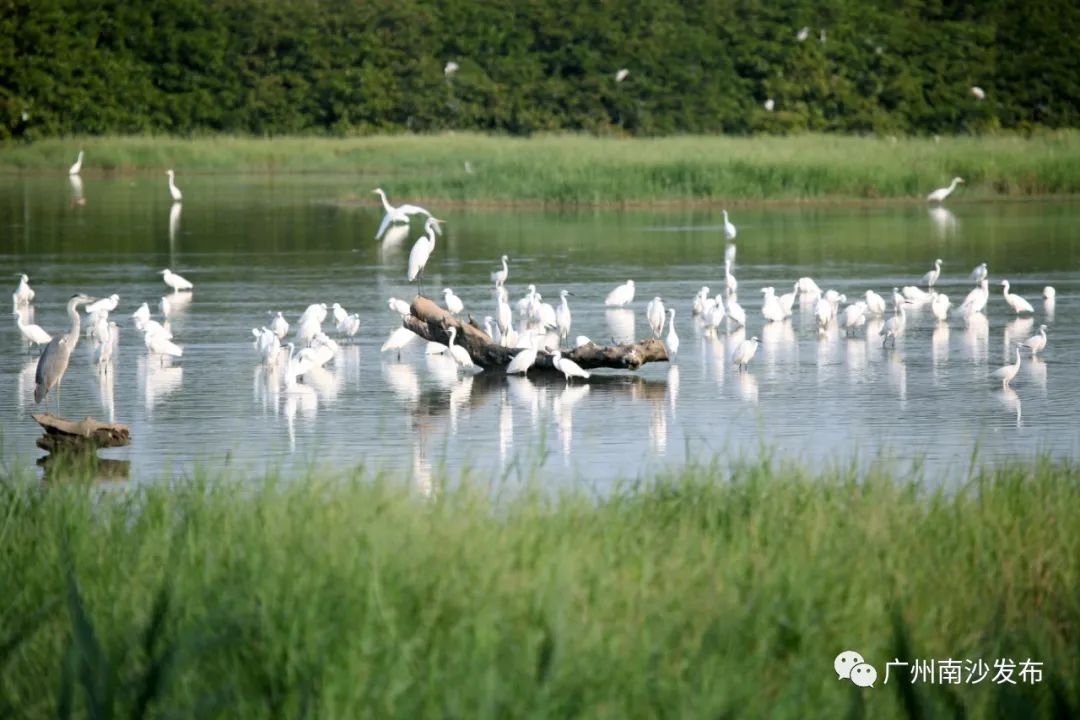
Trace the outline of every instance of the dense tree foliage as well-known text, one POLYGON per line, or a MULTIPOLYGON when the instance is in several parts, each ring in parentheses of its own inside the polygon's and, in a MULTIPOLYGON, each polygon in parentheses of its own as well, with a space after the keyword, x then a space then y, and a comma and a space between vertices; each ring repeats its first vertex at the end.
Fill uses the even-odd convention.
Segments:
POLYGON ((1080 4, 1049 0, 645 0, 0 0, 0 137, 36 138, 58 134, 156 132, 345 133, 458 128, 520 134, 559 129, 651 135, 681 132, 781 132, 811 130, 858 132, 974 132, 997 128, 1080 126, 1080 4), (443 74, 448 60, 460 65, 456 73, 443 74), (621 83, 614 79, 620 67, 630 71, 621 83), (986 90, 982 101, 972 93, 972 85, 986 90))

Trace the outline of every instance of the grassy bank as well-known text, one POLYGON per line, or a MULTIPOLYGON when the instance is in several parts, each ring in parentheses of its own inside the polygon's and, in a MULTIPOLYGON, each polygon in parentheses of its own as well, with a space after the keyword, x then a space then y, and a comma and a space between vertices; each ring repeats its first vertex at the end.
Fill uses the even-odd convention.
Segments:
POLYGON ((467 134, 427 136, 389 136, 343 139, 287 137, 276 139, 214 137, 189 140, 165 137, 104 137, 57 139, 27 144, 8 144, 0 148, 0 171, 65 172, 80 148, 87 150, 85 177, 105 171, 130 172, 174 167, 182 174, 205 172, 345 172, 365 175, 364 183, 381 183, 395 198, 440 199, 461 202, 533 202, 571 204, 904 198, 919 199, 957 174, 969 181, 955 199, 1080 193, 1080 132, 1069 131, 1028 139, 1017 137, 948 137, 938 140, 807 135, 788 137, 680 137, 649 139, 619 139, 557 135, 526 139, 467 134))
POLYGON ((584 495, 521 494, 494 501, 486 490, 441 490, 429 500, 386 478, 345 477, 294 481, 194 482, 168 487, 97 488, 11 479, 0 485, 0 570, 5 598, 0 623, 0 715, 42 719, 93 705, 122 716, 273 717, 813 717, 935 717, 947 715, 1076 715, 1080 710, 1077 577, 1080 540, 1080 466, 1043 463, 984 472, 958 491, 943 494, 887 475, 858 479, 844 470, 812 473, 765 463, 725 471, 702 467, 599 502, 584 495), (1046 664, 1040 684, 928 686, 884 681, 884 662, 896 658, 1038 659, 1046 664), (857 649, 879 670, 879 686, 863 690, 836 678, 831 661, 844 649, 857 649))

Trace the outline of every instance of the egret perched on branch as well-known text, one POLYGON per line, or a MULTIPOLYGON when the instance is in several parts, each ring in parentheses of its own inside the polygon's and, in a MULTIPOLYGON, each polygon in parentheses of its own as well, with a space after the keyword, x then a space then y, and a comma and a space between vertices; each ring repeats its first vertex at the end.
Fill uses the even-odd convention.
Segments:
POLYGON ((43 350, 38 360, 35 377, 34 401, 36 405, 45 399, 52 388, 57 386, 57 410, 59 414, 60 396, 60 384, 68 366, 70 356, 79 340, 80 318, 77 308, 90 302, 94 302, 94 298, 81 294, 75 294, 68 300, 67 313, 71 321, 71 327, 67 335, 53 337, 43 350))
MULTIPOLYGON (((390 204, 384 191, 380 188, 376 188, 372 192, 379 195, 386 211, 374 239, 380 239, 391 224, 400 222, 409 223, 412 215, 419 214, 425 215, 430 219, 434 218, 431 212, 417 205, 405 204, 395 207, 390 204)), ((434 231, 441 235, 441 231, 437 226, 434 231)))
POLYGON ((408 261, 407 278, 409 282, 418 281, 418 291, 422 293, 422 275, 430 256, 434 249, 436 240, 436 234, 440 232, 438 228, 443 221, 430 216, 425 223, 426 235, 418 239, 411 250, 408 261))
POLYGON ((69 176, 75 176, 80 174, 82 166, 84 157, 83 150, 79 150, 76 162, 69 168, 69 176))
POLYGON ((954 177, 949 186, 937 189, 927 195, 927 202, 938 203, 943 202, 955 189, 957 185, 965 181, 959 177, 954 177))
POLYGON ((458 365, 469 370, 476 367, 469 353, 464 347, 455 344, 455 340, 457 335, 457 327, 449 327, 449 338, 448 347, 452 357, 458 365))
POLYGON ((572 322, 572 317, 567 298, 571 293, 564 289, 560 291, 560 304, 556 311, 556 327, 561 340, 566 339, 570 330, 572 322))
POLYGON ((182 194, 181 192, 175 183, 175 172, 171 169, 167 169, 166 174, 168 177, 168 185, 171 196, 174 202, 182 202, 182 194))
POLYGON ((568 383, 573 377, 577 377, 587 379, 591 377, 590 373, 581 368, 577 363, 570 359, 563 356, 558 350, 553 357, 553 364, 558 371, 561 371, 568 383))
POLYGON ((464 311, 464 306, 462 300, 455 294, 451 288, 444 288, 444 303, 448 311, 452 314, 457 315, 464 311))
POLYGON ((675 330, 674 321, 676 310, 672 308, 667 309, 668 317, 668 332, 665 341, 665 346, 670 356, 676 355, 678 351, 680 340, 675 330))
POLYGON ((193 290, 193 285, 190 281, 166 268, 158 273, 163 275, 163 280, 165 284, 172 288, 174 292, 193 290))

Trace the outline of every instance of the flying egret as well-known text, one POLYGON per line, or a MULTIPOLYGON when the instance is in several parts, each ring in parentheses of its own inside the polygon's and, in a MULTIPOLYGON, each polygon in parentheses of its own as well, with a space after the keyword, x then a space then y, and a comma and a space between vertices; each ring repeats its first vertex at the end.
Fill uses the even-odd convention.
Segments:
POLYGON ((560 304, 556 311, 556 327, 561 341, 568 337, 572 322, 572 317, 567 298, 571 293, 568 290, 564 289, 560 291, 560 304))
POLYGON ((965 181, 959 177, 954 177, 949 186, 937 189, 927 195, 927 202, 938 203, 943 202, 955 189, 957 185, 965 181))
POLYGON ((1034 310, 1031 304, 1025 299, 1018 295, 1010 293, 1010 282, 1006 279, 1001 281, 1001 285, 1003 288, 1003 295, 1006 301, 1016 314, 1025 313, 1033 313, 1034 310))
POLYGON ((174 292, 193 290, 193 284, 181 276, 167 268, 158 272, 163 276, 163 280, 166 285, 172 288, 174 292))
POLYGON ((629 280, 624 284, 619 286, 612 290, 605 298, 605 305, 609 307, 617 306, 621 307, 633 302, 635 291, 635 285, 633 280, 629 280))
POLYGON ((939 321, 943 321, 947 320, 948 309, 951 304, 950 299, 943 293, 934 293, 931 303, 931 310, 934 315, 939 321))
POLYGON ((70 166, 69 171, 69 176, 77 176, 81 172, 84 156, 83 150, 80 150, 78 153, 77 159, 74 164, 70 166))
POLYGON ((464 311, 464 305, 460 298, 455 294, 451 288, 444 288, 443 292, 444 296, 444 303, 448 311, 452 314, 457 315, 464 311))
POLYGON ((669 356, 675 356, 679 350, 680 340, 675 330, 674 321, 676 311, 673 307, 667 310, 668 316, 668 332, 665 341, 665 345, 669 356))
POLYGON ((1010 383, 1016 376, 1019 371, 1021 364, 1021 350, 1019 346, 1015 348, 1016 358, 1015 363, 1003 366, 994 371, 991 376, 995 379, 1002 381, 1003 388, 1008 388, 1010 383))
POLYGON ((923 275, 920 281, 920 285, 925 285, 930 288, 933 288, 940 275, 942 262, 941 258, 934 261, 934 268, 923 275))
POLYGON ((577 377, 587 379, 591 377, 591 374, 580 367, 577 363, 570 359, 565 357, 557 350, 553 356, 553 364, 557 370, 561 371, 568 384, 572 378, 577 377))
POLYGON ((988 268, 987 263, 984 262, 974 268, 968 277, 970 281, 977 285, 988 277, 988 268))
POLYGON ((882 346, 884 348, 887 342, 891 337, 893 346, 895 349, 897 337, 902 336, 905 330, 906 324, 906 317, 904 304, 900 304, 895 310, 895 314, 886 320, 879 333, 883 337, 882 346))
POLYGON ((646 310, 646 316, 655 338, 660 338, 666 319, 666 311, 661 297, 657 296, 652 299, 648 304, 646 310))
POLYGON ((722 212, 723 218, 724 233, 726 240, 731 241, 735 239, 737 234, 737 230, 733 223, 730 222, 728 212, 725 208, 722 212))
POLYGON ((83 312, 87 315, 91 315, 101 310, 108 312, 114 311, 118 305, 119 295, 114 293, 108 297, 99 299, 85 307, 83 312))
POLYGON ((279 311, 273 319, 270 325, 270 328, 279 339, 283 339, 288 332, 289 328, 289 322, 283 317, 283 313, 279 311))
POLYGON ((16 324, 25 339, 32 345, 43 345, 47 344, 53 339, 49 334, 37 324, 24 324, 22 313, 16 309, 13 313, 16 318, 16 324))
POLYGON ((505 283, 508 277, 508 255, 502 255, 501 258, 502 269, 491 273, 490 278, 496 287, 502 287, 505 283))
POLYGON ((1020 346, 1029 349, 1033 357, 1044 349, 1047 343, 1046 324, 1039 325, 1038 333, 1028 338, 1020 344, 1020 346))
POLYGON ((71 321, 71 327, 68 334, 54 337, 45 346, 38 359, 35 377, 34 401, 36 405, 46 398, 53 386, 57 387, 57 410, 59 414, 60 398, 60 384, 68 366, 70 355, 79 341, 80 319, 77 307, 92 302, 96 299, 79 293, 72 296, 67 303, 67 313, 71 321))
POLYGON ((443 221, 430 216, 425 223, 426 235, 418 239, 413 246, 408 259, 407 278, 408 282, 418 281, 418 291, 422 293, 422 275, 430 256, 434 249, 436 235, 439 231, 438 227, 443 221))
POLYGON ((880 316, 885 314, 887 308, 885 300, 873 290, 867 290, 865 293, 865 299, 868 313, 880 316))
POLYGON ((36 293, 29 285, 29 279, 27 275, 23 273, 16 274, 20 279, 19 283, 13 295, 13 303, 16 308, 30 304, 33 300, 36 293))
MULTIPOLYGON (((406 204, 397 207, 390 205, 384 191, 380 188, 375 188, 372 192, 380 196, 385 212, 384 216, 375 236, 376 240, 381 238, 391 224, 400 222, 409 223, 412 215, 419 214, 426 215, 430 221, 433 217, 432 213, 426 209, 416 205, 406 204)), ((441 229, 436 226, 433 232, 441 234, 441 229)))
POLYGON ((472 369, 476 367, 469 353, 464 347, 455 344, 455 340, 457 335, 457 327, 450 327, 448 331, 449 335, 448 347, 451 355, 458 365, 467 369, 472 369))
POLYGON ((175 182, 175 174, 172 169, 168 169, 165 174, 168 176, 168 185, 171 196, 174 202, 182 202, 182 193, 176 185, 175 182))
POLYGON ((736 370, 745 370, 757 351, 759 342, 758 337, 754 336, 747 340, 743 340, 736 348, 732 354, 731 359, 732 363, 736 365, 736 370))

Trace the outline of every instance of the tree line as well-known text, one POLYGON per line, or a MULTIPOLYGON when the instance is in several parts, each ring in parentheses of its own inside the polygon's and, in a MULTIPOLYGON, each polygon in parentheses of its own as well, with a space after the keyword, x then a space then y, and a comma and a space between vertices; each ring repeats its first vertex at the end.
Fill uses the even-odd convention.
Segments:
POLYGON ((163 133, 345 134, 458 129, 521 134, 564 131, 638 135, 823 131, 858 133, 958 133, 1080 125, 1080 4, 1050 0, 597 0, 0 0, 0 138, 32 139, 66 134, 163 133))

